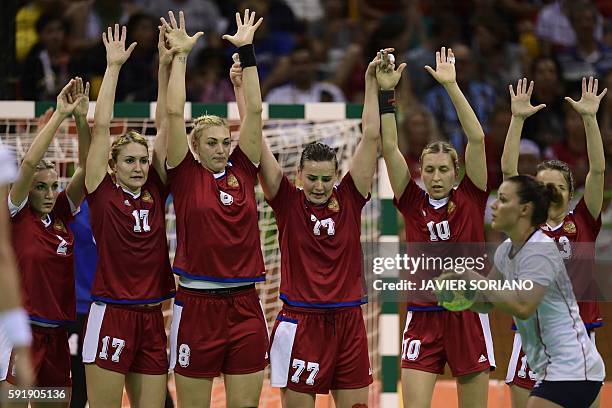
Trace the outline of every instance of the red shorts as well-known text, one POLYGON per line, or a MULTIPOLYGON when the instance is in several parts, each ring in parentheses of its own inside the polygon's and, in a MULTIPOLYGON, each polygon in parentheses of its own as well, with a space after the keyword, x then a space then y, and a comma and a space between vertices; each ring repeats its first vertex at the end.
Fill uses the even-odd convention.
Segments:
POLYGON ((599 304, 596 302, 578 302, 578 305, 581 319, 584 323, 587 330, 592 330, 603 325, 603 320, 600 311, 599 304))
POLYGON ((221 373, 235 375, 255 373, 264 369, 268 363, 268 353, 269 337, 267 325, 257 292, 254 287, 228 289, 214 292, 205 290, 194 290, 179 286, 174 305, 170 344, 170 368, 176 373, 186 377, 207 378, 219 376, 221 373))
MULTIPOLYGON (((515 385, 530 390, 533 388, 536 382, 536 374, 531 370, 527 361, 527 358, 522 349, 522 340, 519 333, 515 331, 514 338, 513 347, 509 363, 505 382, 509 385, 515 385)), ((589 331, 589 337, 595 346, 595 331, 589 331)))
POLYGON ((356 389, 366 387, 373 382, 368 355, 368 342, 361 307, 351 307, 335 309, 312 309, 298 308, 284 305, 277 318, 272 335, 270 356, 271 366, 271 387, 285 387, 293 391, 311 394, 327 394, 330 389, 356 389))
POLYGON ((492 339, 489 324, 488 315, 467 311, 460 312, 442 311, 409 311, 403 336, 402 349, 402 368, 413 369, 442 375, 447 362, 454 377, 495 369, 492 339))
MULTIPOLYGON (((71 364, 69 347, 68 342, 67 329, 60 327, 43 327, 31 324, 32 334, 31 355, 33 368, 37 387, 69 387, 72 385, 71 376, 71 364)), ((12 353, 6 378, 9 383, 16 384, 16 375, 12 353)))
POLYGON ((94 363, 101 368, 123 374, 130 372, 152 375, 159 375, 166 374, 168 370, 168 361, 166 349, 167 338, 165 332, 164 322, 161 305, 150 306, 138 305, 120 305, 95 302, 91 306, 85 329, 85 337, 83 343, 83 363, 94 363))

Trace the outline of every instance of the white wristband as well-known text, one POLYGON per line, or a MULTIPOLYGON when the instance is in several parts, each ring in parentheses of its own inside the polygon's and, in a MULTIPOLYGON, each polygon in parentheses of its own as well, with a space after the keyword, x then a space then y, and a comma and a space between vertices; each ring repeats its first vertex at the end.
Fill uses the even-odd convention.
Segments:
POLYGON ((15 347, 28 346, 31 344, 32 338, 28 315, 23 308, 16 308, 0 313, 0 326, 2 326, 9 342, 15 347))

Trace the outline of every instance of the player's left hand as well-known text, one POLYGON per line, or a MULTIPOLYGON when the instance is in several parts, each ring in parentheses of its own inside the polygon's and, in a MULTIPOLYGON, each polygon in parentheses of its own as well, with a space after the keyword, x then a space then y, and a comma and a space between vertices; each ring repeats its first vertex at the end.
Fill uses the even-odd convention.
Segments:
POLYGON ((72 96, 74 92, 74 88, 76 83, 76 79, 71 79, 69 83, 65 86, 57 97, 56 111, 65 118, 72 114, 76 107, 81 101, 84 96, 82 95, 73 100, 72 96))
POLYGON ((250 13, 249 9, 246 9, 244 15, 244 19, 241 19, 240 13, 236 12, 236 18, 237 30, 236 34, 232 35, 224 34, 222 38, 231 42, 234 46, 239 47, 249 44, 252 44, 254 35, 256 31, 263 22, 263 18, 261 16, 255 24, 255 13, 254 11, 250 13))
POLYGON ((90 85, 88 81, 84 86, 83 81, 81 77, 75 77, 75 84, 70 95, 71 100, 76 100, 80 99, 73 112, 74 117, 82 116, 80 117, 86 117, 89 109, 89 95, 90 85))
POLYGON ((230 79, 234 88, 240 88, 242 85, 242 69, 240 63, 237 52, 232 55, 234 62, 230 69, 230 79))
POLYGON ((597 95, 598 87, 598 80, 590 77, 587 85, 587 80, 583 76, 582 83, 582 94, 579 101, 575 101, 569 97, 565 97, 565 99, 581 116, 593 116, 597 113, 601 101, 607 92, 607 87, 600 93, 602 94, 597 95))
POLYGON ((406 63, 399 64, 399 68, 395 69, 395 63, 388 58, 388 52, 385 51, 389 49, 387 49, 381 52, 381 57, 382 62, 376 66, 376 78, 379 85, 380 89, 385 90, 393 90, 396 86, 401 78, 401 75, 406 66, 406 63))
POLYGON ((444 85, 454 83, 456 82, 455 59, 452 49, 449 48, 447 52, 445 47, 442 47, 440 51, 436 52, 436 71, 427 65, 425 68, 440 84, 444 85))
POLYGON ((162 26, 158 26, 159 32, 158 38, 158 42, 159 66, 162 67, 166 67, 171 64, 175 49, 174 51, 168 47, 168 42, 166 38, 166 29, 164 25, 160 25, 162 26))
POLYGON ((193 36, 189 36, 186 31, 185 17, 183 11, 179 11, 179 23, 177 24, 173 11, 169 11, 168 14, 170 21, 170 25, 162 16, 160 20, 165 29, 165 36, 169 46, 175 51, 173 52, 186 54, 190 52, 200 37, 205 34, 201 31, 197 32, 193 36))

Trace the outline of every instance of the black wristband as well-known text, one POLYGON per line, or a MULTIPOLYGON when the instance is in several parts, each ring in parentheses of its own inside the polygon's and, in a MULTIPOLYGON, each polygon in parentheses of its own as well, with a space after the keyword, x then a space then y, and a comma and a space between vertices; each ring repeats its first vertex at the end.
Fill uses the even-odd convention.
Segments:
POLYGON ((379 90, 379 111, 380 115, 387 113, 395 113, 396 109, 395 108, 395 90, 379 90))
POLYGON ((249 67, 257 65, 253 44, 248 44, 242 46, 238 48, 238 52, 242 69, 249 67))

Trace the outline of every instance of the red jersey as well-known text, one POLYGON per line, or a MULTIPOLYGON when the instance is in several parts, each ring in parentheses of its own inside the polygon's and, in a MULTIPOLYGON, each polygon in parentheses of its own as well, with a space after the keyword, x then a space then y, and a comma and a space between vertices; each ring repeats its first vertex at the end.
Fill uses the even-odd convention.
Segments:
POLYGON ((54 207, 50 214, 43 219, 33 211, 28 202, 20 211, 11 205, 12 225, 12 241, 21 277, 21 291, 24 306, 31 320, 51 324, 62 324, 76 319, 75 279, 73 265, 73 247, 74 237, 68 225, 74 218, 66 192, 62 191, 58 196, 54 207))
POLYGON ((269 202, 274 211, 279 233, 279 240, 281 256, 281 275, 280 298, 289 305, 301 307, 335 307, 356 306, 367 302, 363 272, 363 259, 360 239, 361 229, 361 211, 368 200, 358 191, 349 172, 335 188, 327 203, 322 205, 311 204, 306 198, 303 190, 296 188, 284 175, 276 197, 269 202))
MULTIPOLYGON (((572 282, 577 299, 593 299, 597 296, 592 292, 595 288, 591 285, 595 280, 594 272, 595 252, 595 242, 601 228, 601 215, 597 219, 593 218, 586 205, 582 197, 574 210, 567 215, 558 227, 552 228, 545 224, 540 227, 544 233, 555 240, 564 259, 568 274, 572 282)), ((599 308, 598 303, 593 301, 578 302, 581 317, 588 330, 602 325, 602 319, 599 308)))
POLYGON ((258 169, 242 151, 240 147, 236 147, 230 156, 225 171, 220 174, 214 174, 206 169, 189 153, 177 167, 168 170, 176 217, 177 245, 173 268, 174 272, 178 275, 197 280, 232 283, 265 281, 265 269, 261 250, 257 206, 254 189, 256 184, 258 169))
MULTIPOLYGON (((473 256, 482 256, 485 252, 484 216, 489 192, 478 189, 466 174, 457 188, 452 189, 447 198, 438 200, 433 199, 411 179, 399 200, 394 197, 394 203, 405 219, 406 240, 417 251, 416 257, 426 250, 434 250, 435 254, 425 253, 430 256, 449 256, 456 255, 452 252, 453 246, 447 243, 463 243, 467 244, 482 243, 478 248, 478 253, 473 256)), ((418 301, 420 302, 409 302, 409 310, 433 311, 445 309, 435 303, 418 301)), ((459 251, 464 251, 468 248, 460 248, 459 251)), ((442 271, 436 271, 435 276, 442 271)))
POLYGON ((93 235, 97 245, 98 261, 92 291, 92 299, 109 303, 142 304, 159 302, 173 296, 175 292, 175 285, 169 262, 165 223, 165 204, 168 192, 154 168, 150 167, 147 180, 141 188, 140 194, 135 195, 115 183, 110 175, 106 175, 96 190, 87 195, 90 211, 90 218, 93 235))

